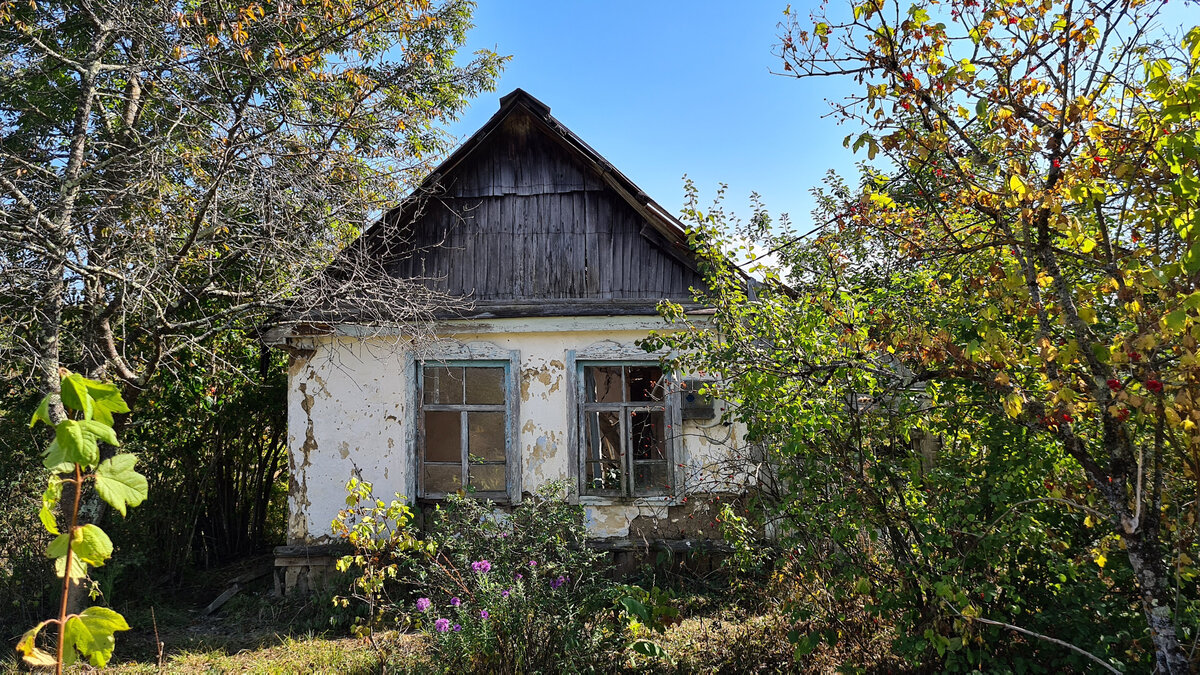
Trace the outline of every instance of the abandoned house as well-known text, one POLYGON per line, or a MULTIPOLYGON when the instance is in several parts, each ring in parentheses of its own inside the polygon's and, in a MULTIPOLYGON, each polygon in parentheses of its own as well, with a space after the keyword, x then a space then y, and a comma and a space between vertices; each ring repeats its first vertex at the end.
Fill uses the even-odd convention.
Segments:
MULTIPOLYGON (((681 224, 553 116, 546 105, 519 89, 501 98, 499 111, 429 176, 420 208, 401 205, 387 217, 402 223, 409 253, 384 264, 387 274, 415 280, 468 302, 438 317, 434 337, 418 344, 347 323, 296 325, 274 331, 270 341, 291 353, 288 408, 291 467, 288 545, 277 550, 277 564, 289 570, 289 586, 310 567, 329 564, 330 524, 345 503, 345 483, 353 475, 373 483, 376 496, 389 499, 395 492, 424 505, 462 489, 503 506, 514 504, 548 481, 568 479, 597 544, 615 549, 661 546, 684 547, 718 536, 705 500, 686 498, 720 483, 712 469, 736 443, 737 427, 721 424, 721 405, 695 395, 696 383, 662 371, 657 356, 636 345, 651 330, 670 327, 655 311, 660 300, 669 299, 697 311, 691 289, 704 283, 681 224)), ((371 238, 391 236, 377 225, 356 242, 371 256, 371 238)))

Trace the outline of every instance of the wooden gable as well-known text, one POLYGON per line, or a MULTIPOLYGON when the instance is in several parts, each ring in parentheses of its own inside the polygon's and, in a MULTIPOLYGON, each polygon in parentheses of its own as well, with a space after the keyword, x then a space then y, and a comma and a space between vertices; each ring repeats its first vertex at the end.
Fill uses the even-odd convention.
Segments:
MULTIPOLYGON (((473 306, 464 316, 538 316, 608 314, 653 314, 656 303, 666 298, 692 306, 692 288, 703 284, 681 226, 594 151, 549 115, 549 108, 519 89, 502 99, 500 111, 431 175, 421 194, 387 216, 392 228, 374 228, 366 237, 405 237, 404 253, 385 262, 389 275, 417 280, 438 290, 469 298, 473 306)), ((371 249, 396 251, 398 247, 369 245, 371 249)))

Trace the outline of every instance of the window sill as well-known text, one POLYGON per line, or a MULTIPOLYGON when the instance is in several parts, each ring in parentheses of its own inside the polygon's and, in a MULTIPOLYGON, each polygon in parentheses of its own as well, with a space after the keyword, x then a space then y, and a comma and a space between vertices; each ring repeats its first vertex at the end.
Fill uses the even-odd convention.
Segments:
POLYGON ((614 506, 647 507, 677 506, 682 503, 682 498, 678 496, 662 495, 661 496, 641 497, 584 496, 577 497, 576 504, 584 506, 614 506))

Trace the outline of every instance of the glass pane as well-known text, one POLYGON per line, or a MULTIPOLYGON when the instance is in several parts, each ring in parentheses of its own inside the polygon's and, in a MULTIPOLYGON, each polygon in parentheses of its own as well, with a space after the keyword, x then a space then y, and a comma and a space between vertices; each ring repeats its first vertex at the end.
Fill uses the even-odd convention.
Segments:
POLYGON ((585 397, 587 402, 619 402, 623 401, 622 392, 621 366, 584 366, 585 397))
POLYGON ((425 431, 425 460, 436 462, 452 462, 461 463, 461 424, 460 413, 455 411, 424 411, 425 431))
POLYGON ((656 401, 663 400, 664 396, 663 377, 661 369, 657 366, 629 366, 626 371, 626 376, 629 392, 628 401, 656 401))
POLYGON ((504 387, 504 369, 499 367, 466 367, 465 371, 466 391, 466 404, 504 404, 505 400, 504 387))
POLYGON ((654 462, 634 465, 634 494, 658 493, 667 492, 671 489, 667 479, 667 462, 654 462))
POLYGON ((505 461, 505 422, 506 414, 502 412, 469 412, 468 417, 468 449, 470 462, 491 461, 505 461))
POLYGON ((665 413, 661 411, 630 411, 630 437, 634 460, 666 460, 665 422, 665 413))
POLYGON ((491 464, 489 465, 474 465, 469 467, 469 480, 472 487, 481 492, 506 492, 506 473, 504 464, 491 464))
POLYGON ((452 493, 458 491, 461 486, 461 465, 447 465, 425 464, 425 479, 424 488, 426 493, 452 493))
POLYGON ((621 490, 621 471, 620 464, 615 462, 587 462, 586 490, 621 490))
POLYGON ((614 411, 588 412, 586 433, 587 443, 587 460, 618 460, 621 455, 620 426, 620 412, 614 411))
POLYGON ((423 368, 423 402, 434 404, 458 404, 463 402, 463 367, 449 367, 433 366, 423 368))

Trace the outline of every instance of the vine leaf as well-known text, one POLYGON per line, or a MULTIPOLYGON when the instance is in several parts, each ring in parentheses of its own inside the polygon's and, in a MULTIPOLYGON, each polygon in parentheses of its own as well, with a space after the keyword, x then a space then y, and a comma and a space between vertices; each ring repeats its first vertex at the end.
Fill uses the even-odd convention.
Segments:
POLYGON ((133 454, 119 454, 101 463, 95 474, 95 487, 100 497, 125 517, 127 506, 137 506, 145 500, 148 494, 148 485, 146 477, 133 469, 137 459, 133 454))

